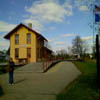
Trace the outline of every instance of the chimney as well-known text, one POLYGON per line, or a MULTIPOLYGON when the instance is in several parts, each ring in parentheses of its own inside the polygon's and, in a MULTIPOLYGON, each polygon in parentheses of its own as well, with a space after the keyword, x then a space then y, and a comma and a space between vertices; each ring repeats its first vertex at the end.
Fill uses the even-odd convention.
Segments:
POLYGON ((32 23, 28 23, 28 27, 32 29, 32 23))

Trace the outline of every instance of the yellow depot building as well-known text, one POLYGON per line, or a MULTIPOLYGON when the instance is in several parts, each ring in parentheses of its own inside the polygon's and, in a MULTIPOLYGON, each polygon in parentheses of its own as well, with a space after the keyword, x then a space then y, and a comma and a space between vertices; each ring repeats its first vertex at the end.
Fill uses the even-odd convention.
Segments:
POLYGON ((47 39, 40 34, 34 30, 32 29, 32 25, 30 22, 27 27, 26 25, 25 25, 21 23, 22 24, 20 24, 17 26, 11 31, 6 35, 4 37, 5 39, 9 39, 10 41, 10 56, 16 64, 17 63, 23 63, 28 62, 26 63, 41 61, 41 60, 49 55, 51 55, 52 51, 46 47, 45 46, 47 43, 48 42, 47 39))

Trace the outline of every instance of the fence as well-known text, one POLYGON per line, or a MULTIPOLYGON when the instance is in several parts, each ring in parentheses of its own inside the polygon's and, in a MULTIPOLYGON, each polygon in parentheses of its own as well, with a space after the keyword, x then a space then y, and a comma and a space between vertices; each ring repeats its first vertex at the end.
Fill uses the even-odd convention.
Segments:
POLYGON ((43 58, 42 61, 43 68, 43 72, 47 71, 51 66, 63 60, 63 58, 59 58, 59 59, 54 58, 50 57, 52 58, 43 58))

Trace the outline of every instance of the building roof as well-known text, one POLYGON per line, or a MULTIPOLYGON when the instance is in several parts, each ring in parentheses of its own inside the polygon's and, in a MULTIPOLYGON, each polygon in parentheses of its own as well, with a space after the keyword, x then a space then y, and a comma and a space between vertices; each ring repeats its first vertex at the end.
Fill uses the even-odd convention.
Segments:
POLYGON ((53 53, 53 51, 47 47, 44 47, 47 51, 53 53))
POLYGON ((34 30, 21 23, 18 25, 12 30, 7 34, 4 36, 5 39, 9 39, 12 34, 18 29, 22 26, 23 26, 29 30, 33 32, 37 35, 44 39, 44 40, 48 41, 46 38, 34 30))

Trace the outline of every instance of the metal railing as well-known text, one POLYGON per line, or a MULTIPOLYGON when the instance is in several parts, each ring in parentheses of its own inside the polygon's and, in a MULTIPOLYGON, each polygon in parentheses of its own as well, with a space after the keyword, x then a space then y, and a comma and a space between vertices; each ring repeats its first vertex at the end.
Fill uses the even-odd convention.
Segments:
POLYGON ((59 62, 65 59, 61 58, 43 58, 42 60, 43 72, 46 72, 50 67, 59 62))

